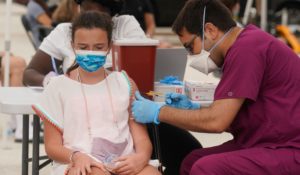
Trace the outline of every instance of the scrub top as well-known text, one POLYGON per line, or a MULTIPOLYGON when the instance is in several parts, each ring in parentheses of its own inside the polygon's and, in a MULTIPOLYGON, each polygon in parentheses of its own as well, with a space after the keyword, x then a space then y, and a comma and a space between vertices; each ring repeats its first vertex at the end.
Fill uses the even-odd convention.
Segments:
POLYGON ((289 48, 282 42, 252 25, 249 25, 241 32, 236 41, 227 52, 222 70, 223 74, 222 78, 217 88, 214 96, 215 100, 237 98, 244 98, 245 101, 229 129, 234 136, 234 141, 242 147, 246 148, 253 147, 266 147, 270 148, 289 147, 300 148, 300 58, 289 48))

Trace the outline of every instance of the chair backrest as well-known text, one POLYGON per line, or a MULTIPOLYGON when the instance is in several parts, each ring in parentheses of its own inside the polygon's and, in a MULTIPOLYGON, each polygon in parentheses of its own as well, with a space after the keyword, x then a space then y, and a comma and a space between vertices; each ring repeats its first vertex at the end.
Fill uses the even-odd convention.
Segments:
POLYGON ((30 25, 27 18, 25 14, 24 13, 21 17, 21 21, 23 25, 23 26, 26 31, 27 32, 31 31, 30 25))
POLYGON ((293 34, 287 26, 283 25, 277 25, 276 27, 276 31, 286 40, 289 45, 293 50, 295 53, 299 54, 300 52, 300 42, 299 42, 297 37, 293 34))
POLYGON ((52 28, 41 26, 39 28, 39 40, 42 42, 45 37, 49 35, 47 34, 51 34, 49 33, 54 29, 52 28))
POLYGON ((26 36, 27 35, 35 50, 37 50, 37 47, 34 42, 33 35, 29 22, 26 16, 27 15, 22 15, 21 17, 21 21, 24 28, 26 32, 26 36))

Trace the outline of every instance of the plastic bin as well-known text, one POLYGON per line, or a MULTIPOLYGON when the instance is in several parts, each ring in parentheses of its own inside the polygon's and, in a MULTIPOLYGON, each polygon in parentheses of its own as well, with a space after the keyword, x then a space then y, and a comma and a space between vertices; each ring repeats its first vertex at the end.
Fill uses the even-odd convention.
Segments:
POLYGON ((124 70, 134 80, 138 87, 142 95, 145 96, 145 93, 149 92, 149 91, 154 89, 154 76, 155 66, 156 48, 159 43, 159 40, 146 39, 141 40, 118 40, 114 41, 112 49, 112 53, 113 70, 118 71, 124 70))

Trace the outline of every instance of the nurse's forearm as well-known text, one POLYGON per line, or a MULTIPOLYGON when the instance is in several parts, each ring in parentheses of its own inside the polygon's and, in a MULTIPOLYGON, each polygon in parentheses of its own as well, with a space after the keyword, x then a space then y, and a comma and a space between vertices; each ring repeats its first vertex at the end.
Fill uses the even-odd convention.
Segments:
POLYGON ((159 120, 166 123, 185 129, 198 132, 219 133, 224 132, 230 125, 234 119, 245 99, 225 99, 223 100, 219 100, 214 102, 211 106, 207 108, 203 108, 195 110, 184 110, 168 107, 166 106, 161 108, 159 116, 159 120))
POLYGON ((162 123, 163 122, 188 130, 197 132, 201 132, 216 133, 221 132, 223 131, 219 131, 220 129, 213 125, 216 123, 216 118, 210 115, 209 108, 203 108, 200 110, 184 110, 168 107, 163 107, 160 112, 159 119, 162 123))
POLYGON ((145 16, 146 31, 146 35, 149 37, 153 37, 153 36, 155 32, 155 28, 156 26, 154 16, 152 13, 145 13, 144 18, 145 16))

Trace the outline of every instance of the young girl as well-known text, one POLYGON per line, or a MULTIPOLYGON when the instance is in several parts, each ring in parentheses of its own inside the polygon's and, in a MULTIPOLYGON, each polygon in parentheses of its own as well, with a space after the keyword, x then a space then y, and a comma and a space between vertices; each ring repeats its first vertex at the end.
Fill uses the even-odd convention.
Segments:
POLYGON ((54 160, 53 174, 62 175, 64 172, 69 175, 86 175, 93 174, 102 175, 106 174, 131 175, 137 174, 142 175, 159 175, 160 173, 153 167, 148 164, 152 150, 152 146, 145 127, 130 119, 131 112, 129 112, 130 102, 131 96, 136 89, 135 83, 123 72, 108 72, 103 66, 106 60, 106 56, 109 52, 111 46, 112 24, 110 17, 103 13, 92 11, 82 13, 75 19, 72 25, 72 44, 76 56, 75 63, 69 69, 66 75, 59 76, 52 79, 44 91, 42 97, 41 102, 33 107, 36 112, 45 122, 45 145, 46 151, 49 157, 54 160))

